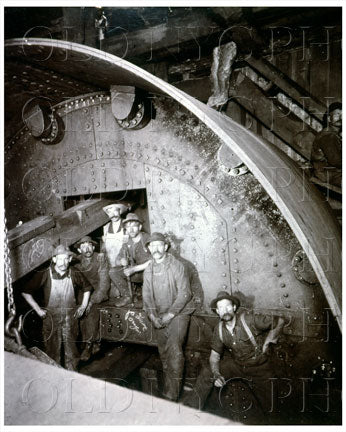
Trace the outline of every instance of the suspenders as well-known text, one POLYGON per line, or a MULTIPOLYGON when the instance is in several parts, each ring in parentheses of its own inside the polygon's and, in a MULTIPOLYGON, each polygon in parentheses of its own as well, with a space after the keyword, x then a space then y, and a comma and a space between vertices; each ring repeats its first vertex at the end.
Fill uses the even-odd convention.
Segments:
MULTIPOLYGON (((249 339, 254 346, 255 347, 257 347, 257 343, 251 331, 251 330, 246 322, 244 313, 243 312, 240 316, 240 320, 243 326, 243 327, 249 338, 249 339)), ((224 343, 223 339, 222 330, 222 321, 220 321, 218 325, 218 329, 220 341, 224 343)))

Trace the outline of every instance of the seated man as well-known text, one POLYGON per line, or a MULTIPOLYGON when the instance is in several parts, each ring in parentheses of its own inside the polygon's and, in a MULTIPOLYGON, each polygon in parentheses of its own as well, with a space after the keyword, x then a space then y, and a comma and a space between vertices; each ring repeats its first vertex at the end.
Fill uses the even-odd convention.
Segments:
POLYGON ((219 315, 220 319, 214 330, 212 341, 209 365, 204 367, 197 379, 193 393, 184 401, 187 405, 202 409, 213 386, 222 387, 232 378, 243 378, 250 382, 250 386, 260 403, 263 412, 269 411, 271 407, 271 383, 268 379, 275 377, 275 373, 269 345, 276 342, 284 325, 284 318, 267 316, 244 312, 238 313, 240 302, 238 298, 222 290, 211 303, 211 309, 219 315))
POLYGON ((78 321, 84 313, 87 307, 92 287, 84 276, 73 267, 69 267, 73 254, 67 247, 60 245, 54 249, 51 266, 47 269, 36 273, 23 290, 22 295, 28 303, 43 321, 43 339, 45 346, 45 350, 48 356, 69 370, 75 370, 79 361, 79 354, 76 343, 78 335, 78 321), (33 296, 37 294, 43 294, 43 302, 41 307, 37 302, 33 296), (64 359, 61 359, 61 350, 64 354, 64 359))
POLYGON ((337 102, 330 104, 328 111, 324 114, 324 129, 316 135, 313 143, 311 157, 313 164, 314 172, 314 176, 323 182, 331 184, 336 186, 341 187, 342 173, 342 141, 341 137, 342 119, 342 104, 337 102))
POLYGON ((100 321, 99 312, 99 303, 107 300, 110 287, 109 271, 107 261, 103 253, 99 253, 95 252, 95 246, 98 244, 87 235, 78 241, 75 245, 79 253, 78 257, 79 261, 75 266, 88 280, 94 290, 90 298, 89 303, 85 312, 85 316, 81 319, 80 324, 82 339, 86 344, 81 356, 81 361, 87 361, 91 355, 99 351, 100 347, 99 322, 100 321))
POLYGON ((111 269, 109 274, 112 281, 120 293, 121 298, 115 301, 116 306, 121 307, 133 303, 131 283, 143 284, 143 272, 149 263, 151 258, 150 254, 146 247, 146 242, 149 236, 148 234, 142 231, 142 222, 137 215, 133 213, 129 213, 123 222, 125 229, 126 235, 124 238, 124 242, 119 252, 116 262, 117 267, 111 269))

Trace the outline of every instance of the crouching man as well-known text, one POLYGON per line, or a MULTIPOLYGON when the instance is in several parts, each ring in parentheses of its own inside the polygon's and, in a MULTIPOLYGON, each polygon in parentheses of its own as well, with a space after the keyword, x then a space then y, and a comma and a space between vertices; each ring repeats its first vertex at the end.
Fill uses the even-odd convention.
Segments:
POLYGON ((164 387, 163 396, 168 399, 176 401, 179 397, 183 375, 184 363, 183 344, 185 340, 193 307, 190 301, 192 296, 188 280, 183 264, 172 255, 167 252, 168 244, 163 234, 154 232, 147 241, 148 247, 153 259, 144 271, 143 294, 143 307, 154 326, 157 338, 159 354, 162 362, 164 378, 164 387))
POLYGON ((231 379, 244 379, 250 383, 250 387, 260 404, 263 414, 271 409, 271 385, 270 378, 275 378, 275 360, 271 356, 270 344, 276 343, 285 322, 283 318, 264 315, 256 315, 252 312, 238 312, 240 302, 238 298, 222 290, 211 303, 211 309, 221 318, 215 328, 212 340, 209 364, 203 368, 197 379, 194 390, 184 403, 197 408, 202 409, 213 386, 221 388, 231 379))
POLYGON ((35 311, 39 317, 43 319, 43 339, 47 355, 67 369, 71 370, 75 370, 79 361, 79 353, 76 344, 79 328, 78 324, 87 307, 92 287, 86 278, 73 267, 69 266, 74 254, 66 246, 58 245, 53 252, 52 263, 48 269, 40 272, 36 272, 23 291, 22 295, 28 303, 35 311), (43 302, 41 306, 39 305, 34 297, 43 293, 43 302), (64 358, 61 359, 61 350, 63 346, 64 358))

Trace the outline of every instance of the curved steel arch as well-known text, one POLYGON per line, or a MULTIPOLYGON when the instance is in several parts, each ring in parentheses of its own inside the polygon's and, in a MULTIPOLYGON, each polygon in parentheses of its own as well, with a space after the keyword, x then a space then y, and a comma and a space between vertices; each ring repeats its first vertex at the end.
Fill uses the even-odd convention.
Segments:
POLYGON ((5 54, 19 58, 20 53, 25 54, 27 62, 42 66, 42 61, 34 57, 43 50, 49 49, 49 56, 44 62, 44 67, 79 79, 82 73, 83 80, 107 89, 112 84, 131 84, 152 92, 167 95, 185 107, 217 134, 232 151, 245 163, 273 200, 287 221, 305 251, 320 282, 330 307, 341 329, 342 280, 341 239, 341 229, 330 209, 317 189, 306 179, 297 165, 287 156, 273 145, 263 140, 225 115, 218 112, 157 77, 123 59, 99 50, 72 42, 44 39, 12 39, 5 42, 5 54), (84 62, 90 62, 87 69, 84 62))

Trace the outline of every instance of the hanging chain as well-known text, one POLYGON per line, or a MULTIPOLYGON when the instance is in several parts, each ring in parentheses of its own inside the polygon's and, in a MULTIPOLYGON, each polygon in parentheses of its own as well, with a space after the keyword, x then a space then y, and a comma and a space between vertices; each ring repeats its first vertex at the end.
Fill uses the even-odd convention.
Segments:
POLYGON ((16 308, 14 300, 12 280, 11 264, 10 253, 8 238, 7 221, 5 216, 4 218, 4 232, 5 236, 4 247, 5 278, 7 288, 8 306, 9 316, 5 324, 5 334, 9 336, 14 337, 19 347, 23 346, 20 334, 22 327, 23 322, 21 315, 16 325, 14 323, 16 316, 16 308))
POLYGON ((5 235, 4 248, 4 257, 5 273, 5 277, 7 289, 8 305, 8 310, 12 316, 16 314, 16 308, 14 300, 12 281, 11 264, 10 256, 10 252, 8 240, 8 234, 6 216, 4 219, 4 231, 5 235))

